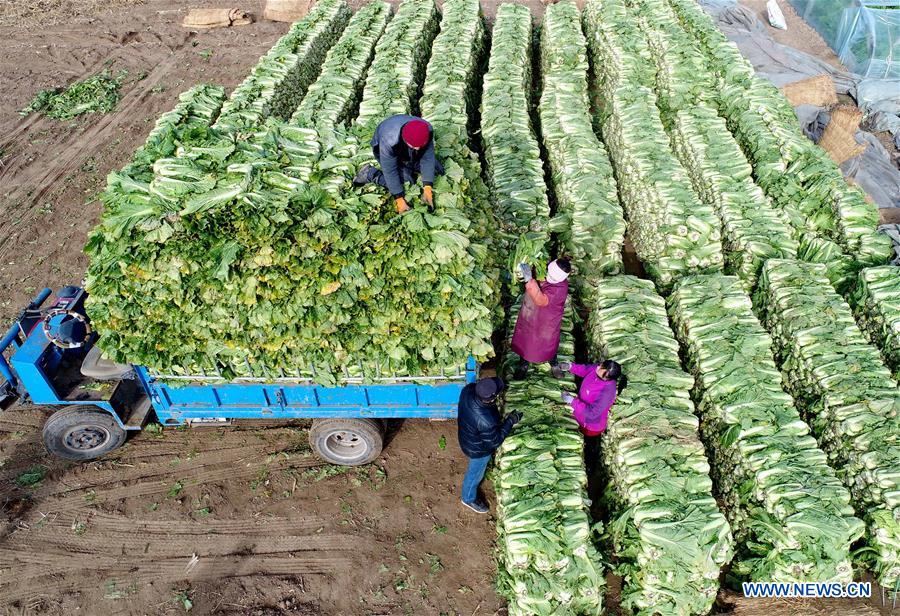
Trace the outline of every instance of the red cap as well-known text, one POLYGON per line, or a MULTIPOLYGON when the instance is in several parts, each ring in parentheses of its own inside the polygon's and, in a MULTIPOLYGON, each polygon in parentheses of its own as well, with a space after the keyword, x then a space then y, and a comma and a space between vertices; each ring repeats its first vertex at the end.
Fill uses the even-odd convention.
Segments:
POLYGON ((410 121, 403 125, 401 133, 403 139, 407 145, 413 148, 420 148, 425 146, 428 142, 430 138, 430 124, 420 119, 410 120, 410 121))

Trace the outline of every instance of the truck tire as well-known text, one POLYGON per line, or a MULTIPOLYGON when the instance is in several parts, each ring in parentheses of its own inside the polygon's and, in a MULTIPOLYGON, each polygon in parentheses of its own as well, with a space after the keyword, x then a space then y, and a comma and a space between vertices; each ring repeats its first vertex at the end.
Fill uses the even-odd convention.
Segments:
POLYGON ((83 461, 95 459, 115 450, 125 442, 127 434, 107 411, 79 408, 67 408, 56 412, 45 422, 42 433, 44 444, 48 452, 55 456, 68 460, 83 461))
POLYGON ((379 420, 327 418, 314 420, 309 432, 309 444, 319 457, 331 464, 346 466, 355 466, 367 464, 377 459, 383 449, 384 433, 383 425, 379 420))

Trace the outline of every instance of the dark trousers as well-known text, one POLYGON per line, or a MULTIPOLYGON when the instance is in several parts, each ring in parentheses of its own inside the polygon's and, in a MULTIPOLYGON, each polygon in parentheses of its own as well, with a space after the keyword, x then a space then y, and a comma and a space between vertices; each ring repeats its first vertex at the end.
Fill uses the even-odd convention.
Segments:
POLYGON ((491 459, 490 455, 478 458, 470 458, 465 476, 462 484, 461 499, 464 503, 472 504, 477 500, 478 494, 477 495, 478 488, 484 477, 487 466, 491 459))
MULTIPOLYGON (((404 184, 412 184, 416 182, 421 171, 419 161, 406 161, 398 166, 398 171, 404 184)), ((384 188, 388 188, 383 172, 380 168, 372 166, 369 170, 368 174, 366 178, 367 183, 373 183, 384 188)), ((435 160, 435 172, 436 176, 443 175, 445 171, 444 167, 439 160, 435 160)), ((378 158, 378 153, 377 149, 373 148, 376 159, 378 158)))

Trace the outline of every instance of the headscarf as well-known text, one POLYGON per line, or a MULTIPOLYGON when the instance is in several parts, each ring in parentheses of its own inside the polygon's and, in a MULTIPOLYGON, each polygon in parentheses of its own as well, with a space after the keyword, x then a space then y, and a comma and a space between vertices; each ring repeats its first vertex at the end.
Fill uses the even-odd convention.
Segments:
POLYGON ((554 284, 560 283, 564 281, 568 278, 569 274, 560 268, 555 259, 548 266, 546 281, 549 283, 554 284))

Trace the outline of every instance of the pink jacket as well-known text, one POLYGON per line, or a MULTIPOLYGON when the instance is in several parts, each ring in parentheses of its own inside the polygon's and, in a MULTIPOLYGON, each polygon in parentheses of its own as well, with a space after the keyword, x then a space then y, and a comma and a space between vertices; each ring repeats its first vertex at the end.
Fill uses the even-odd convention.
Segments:
POLYGON ((616 400, 617 388, 617 382, 613 380, 601 380, 596 373, 597 365, 572 364, 570 372, 576 376, 583 378, 578 397, 571 402, 575 419, 585 431, 596 434, 602 433, 606 429, 609 412, 616 400))

